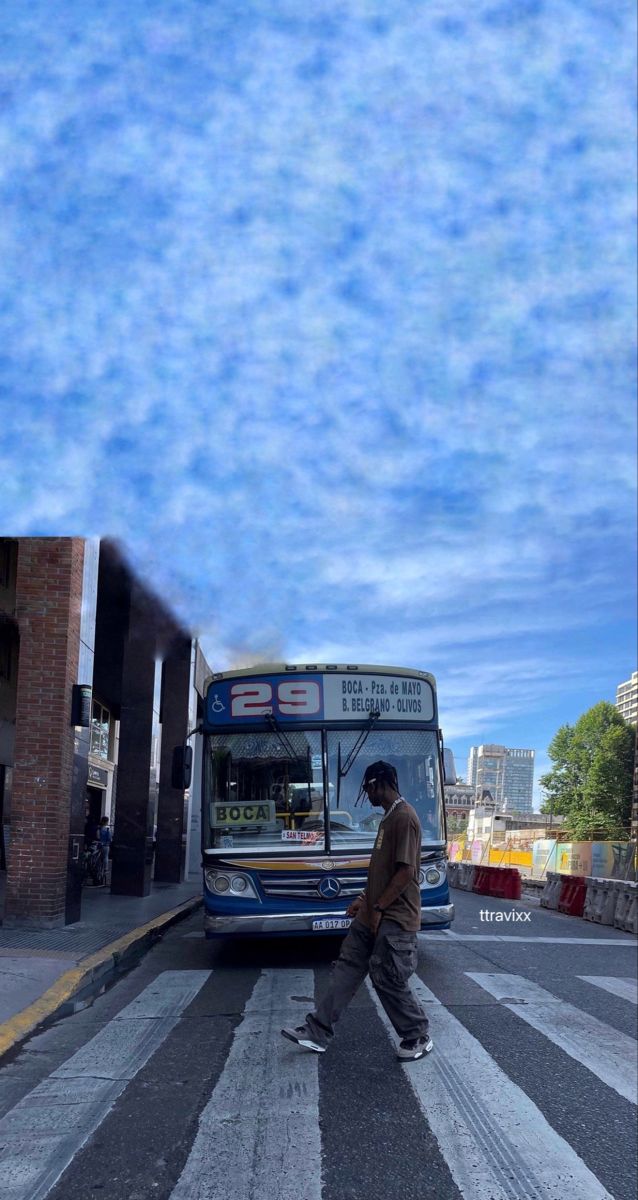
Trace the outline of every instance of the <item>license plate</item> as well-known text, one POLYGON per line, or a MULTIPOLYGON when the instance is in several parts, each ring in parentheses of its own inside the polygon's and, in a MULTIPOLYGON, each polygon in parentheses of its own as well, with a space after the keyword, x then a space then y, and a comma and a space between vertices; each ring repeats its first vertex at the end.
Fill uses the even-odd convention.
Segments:
POLYGON ((351 923, 351 918, 326 918, 313 919, 312 927, 313 931, 320 930, 330 930, 345 929, 349 927, 351 923))

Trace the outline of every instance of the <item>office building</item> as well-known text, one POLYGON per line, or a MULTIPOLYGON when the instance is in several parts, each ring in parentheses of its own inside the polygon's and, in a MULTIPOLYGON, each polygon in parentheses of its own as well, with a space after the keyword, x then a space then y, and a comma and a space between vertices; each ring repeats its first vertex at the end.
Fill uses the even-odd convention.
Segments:
POLYGON ((504 788, 502 811, 510 813, 531 813, 533 809, 533 792, 535 751, 530 749, 509 748, 507 752, 505 765, 504 788))
POLYGON ((468 759, 468 784, 472 786, 479 797, 487 790, 491 793, 498 811, 509 812, 531 812, 533 807, 533 788, 535 751, 530 749, 510 748, 494 743, 471 747, 468 759))
POLYGON ((617 685, 615 705, 625 720, 630 724, 635 725, 638 721, 638 671, 632 673, 631 678, 617 685))

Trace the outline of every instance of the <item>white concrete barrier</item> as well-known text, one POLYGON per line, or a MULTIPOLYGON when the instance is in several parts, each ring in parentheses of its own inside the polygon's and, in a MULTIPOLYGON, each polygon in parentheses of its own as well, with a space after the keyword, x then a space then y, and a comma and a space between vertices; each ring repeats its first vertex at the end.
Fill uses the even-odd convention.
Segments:
POLYGON ((456 888, 459 886, 458 880, 459 874, 459 868, 460 864, 457 862, 447 862, 447 874, 449 886, 456 888))
POLYGON ((562 876, 558 873, 552 872, 548 872, 544 889, 540 899, 541 906, 550 909, 557 910, 562 883, 562 876))
POLYGON ((473 886, 475 874, 475 865, 470 863, 461 863, 459 866, 459 878, 458 887, 464 890, 471 891, 473 886))
POLYGON ((593 917, 593 922, 604 924, 613 924, 613 918, 617 896, 614 886, 615 881, 610 879, 594 877, 593 917))
POLYGON ((638 883, 627 881, 617 881, 618 895, 614 916, 614 923, 615 927, 634 934, 638 934, 638 883))
POLYGON ((613 926, 614 922, 615 911, 619 895, 618 884, 623 881, 610 880, 609 885, 604 892, 600 920, 602 924, 613 926))
POLYGON ((630 898, 625 919, 624 930, 638 936, 638 884, 634 883, 629 885, 631 889, 630 898))
POLYGON ((614 926, 620 929, 624 929, 624 924, 631 898, 630 885, 621 882, 619 888, 619 892, 614 917, 614 926))
POLYGON ((584 919, 593 921, 594 917, 594 900, 596 893, 596 885, 597 881, 595 877, 586 877, 586 891, 583 915, 584 919))

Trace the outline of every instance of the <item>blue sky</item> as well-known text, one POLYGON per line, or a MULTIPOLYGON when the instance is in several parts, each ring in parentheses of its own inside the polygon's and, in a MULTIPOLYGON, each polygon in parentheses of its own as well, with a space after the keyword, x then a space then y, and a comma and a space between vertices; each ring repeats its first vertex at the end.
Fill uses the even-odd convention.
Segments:
POLYGON ((469 744, 490 741, 535 748, 541 770, 553 732, 614 690, 636 668, 635 577, 634 4, 628 0, 393 0, 246 1, 158 0, 7 3, 0 16, 1 503, 3 533, 105 535, 120 537, 136 567, 199 634, 214 668, 267 659, 388 662, 431 670, 438 678, 443 727, 462 771, 469 744))

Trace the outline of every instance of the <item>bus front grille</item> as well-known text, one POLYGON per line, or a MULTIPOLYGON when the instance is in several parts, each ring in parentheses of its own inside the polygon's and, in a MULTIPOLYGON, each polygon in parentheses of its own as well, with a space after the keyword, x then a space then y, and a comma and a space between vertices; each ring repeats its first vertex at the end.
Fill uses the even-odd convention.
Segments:
MULTIPOLYGON (((325 872, 321 875, 285 877, 277 877, 273 874, 265 873, 259 875, 259 881, 266 896, 281 898, 303 898, 324 899, 319 892, 319 885, 326 877, 325 872)), ((337 872, 331 872, 330 877, 339 881, 340 887, 339 893, 334 897, 335 901, 342 899, 350 899, 359 895, 365 886, 367 875, 342 875, 337 872)))

